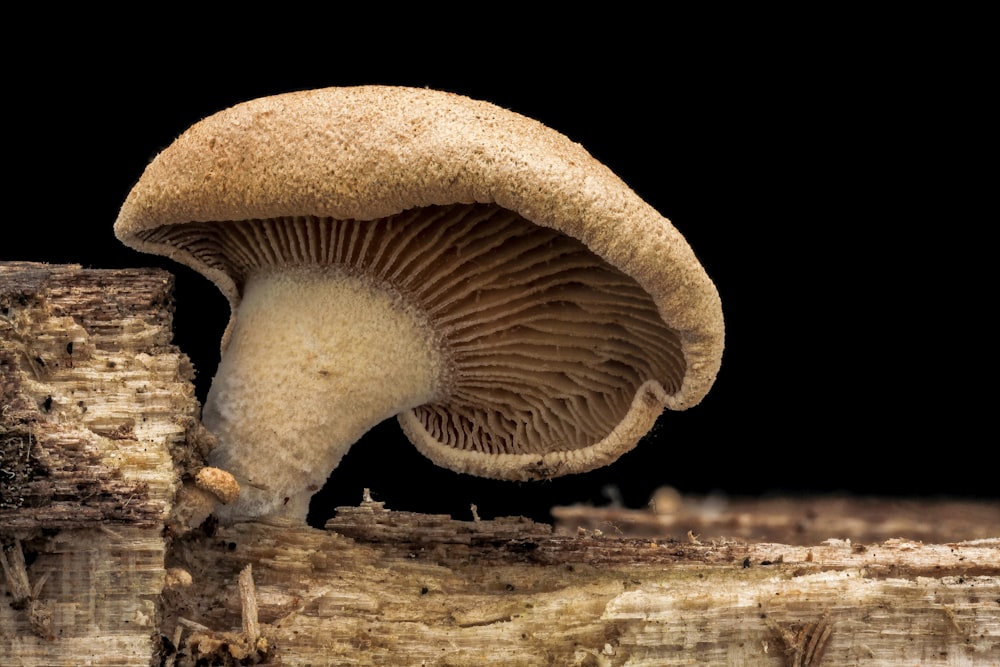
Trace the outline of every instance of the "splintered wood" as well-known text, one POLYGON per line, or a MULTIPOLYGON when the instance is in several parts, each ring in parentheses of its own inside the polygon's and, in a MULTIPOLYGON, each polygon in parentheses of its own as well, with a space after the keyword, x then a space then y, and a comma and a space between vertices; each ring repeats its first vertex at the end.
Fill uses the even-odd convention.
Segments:
POLYGON ((220 470, 200 473, 211 438, 199 427, 188 359, 171 345, 170 277, 161 271, 94 271, 71 267, 0 263, 0 664, 4 667, 46 665, 372 665, 503 666, 567 665, 599 667, 711 664, 796 666, 847 665, 1000 665, 1000 522, 996 503, 881 504, 822 499, 785 501, 691 499, 665 493, 650 510, 558 508, 556 529, 518 517, 481 517, 473 506, 468 521, 391 510, 366 495, 357 507, 341 508, 323 530, 274 521, 221 526, 204 518, 231 490, 220 470))
POLYGON ((876 664, 996 664, 1000 651, 1000 539, 928 546, 900 538, 866 546, 835 538, 809 547, 731 540, 694 544, 686 539, 645 539, 586 534, 562 536, 520 518, 470 521, 387 510, 380 502, 364 501, 359 507, 341 508, 324 531, 284 525, 242 524, 188 537, 172 565, 190 573, 196 585, 168 596, 163 625, 172 629, 182 617, 212 628, 239 628, 243 622, 238 580, 247 563, 253 566, 260 633, 283 659, 294 664, 381 665, 652 665, 720 664, 803 665, 876 664))
POLYGON ((183 456, 189 433, 198 430, 198 407, 191 382, 194 372, 186 356, 171 345, 172 277, 163 271, 102 271, 31 264, 0 264, 0 435, 4 450, 0 480, 0 525, 7 530, 41 528, 96 528, 120 524, 161 529, 179 479, 171 458, 172 450, 183 456))
POLYGON ((22 263, 0 263, 0 539, 6 582, 5 597, 0 598, 0 665, 149 665, 157 642, 157 607, 164 580, 165 539, 163 527, 180 481, 177 461, 194 456, 198 408, 191 382, 193 371, 186 357, 171 345, 172 275, 156 270, 106 271, 22 263))

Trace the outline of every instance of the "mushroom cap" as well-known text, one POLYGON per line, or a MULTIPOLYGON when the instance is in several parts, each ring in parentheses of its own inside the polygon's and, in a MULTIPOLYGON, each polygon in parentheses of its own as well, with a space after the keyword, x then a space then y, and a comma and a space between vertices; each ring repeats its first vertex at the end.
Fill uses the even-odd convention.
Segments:
POLYGON ((516 478, 542 477, 595 467, 618 457, 646 432, 664 407, 684 409, 698 403, 711 388, 721 363, 725 329, 717 290, 679 231, 581 146, 536 121, 494 105, 445 92, 400 87, 364 86, 304 91, 256 99, 219 112, 191 127, 152 161, 123 204, 114 229, 119 239, 137 250, 168 256, 197 270, 217 284, 237 312, 242 282, 196 243, 178 243, 163 230, 178 225, 303 217, 338 220, 373 221, 428 207, 482 204, 513 212, 530 223, 556 231, 583 244, 595 256, 635 282, 649 296, 671 337, 675 335, 680 376, 669 382, 647 377, 635 386, 630 410, 596 447, 603 453, 574 463, 563 453, 554 458, 532 452, 515 455, 534 472, 514 473, 486 461, 477 447, 456 451, 440 442, 411 410, 399 417, 407 434, 421 450, 443 466, 488 476, 516 478))

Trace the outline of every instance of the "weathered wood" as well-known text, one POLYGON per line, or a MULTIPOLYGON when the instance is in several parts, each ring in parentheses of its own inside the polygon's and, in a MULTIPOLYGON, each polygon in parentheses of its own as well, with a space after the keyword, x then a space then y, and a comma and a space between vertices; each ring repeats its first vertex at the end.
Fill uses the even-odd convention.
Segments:
POLYGON ((39 528, 91 528, 119 524, 160 528, 179 482, 171 457, 192 458, 186 447, 198 432, 198 407, 191 382, 194 372, 187 358, 172 346, 172 277, 167 272, 151 270, 113 271, 19 263, 0 264, 0 390, 2 451, 0 483, 0 524, 6 531, 39 528))
POLYGON ((164 583, 165 525, 186 462, 198 457, 200 429, 189 360, 172 345, 172 276, 159 270, 108 271, 24 263, 0 263, 0 547, 5 550, 6 591, 15 596, 14 605, 0 602, 0 665, 148 665, 155 646, 158 599, 164 583), (20 605, 10 583, 22 579, 32 592, 20 605), (38 615, 48 609, 50 619, 38 615))
POLYGON ((1000 537, 1000 503, 954 498, 935 499, 854 497, 839 495, 761 498, 757 497, 681 496, 676 490, 664 488, 656 491, 647 512, 614 507, 595 508, 586 506, 556 507, 551 512, 556 521, 555 529, 558 534, 574 534, 581 530, 601 532, 615 536, 656 538, 691 535, 704 541, 722 538, 738 538, 751 541, 806 545, 816 544, 831 537, 865 543, 903 537, 915 541, 943 543, 1000 537))
MULTIPOLYGON (((253 565, 261 633, 275 656, 290 664, 382 665, 675 665, 694 664, 829 665, 850 664, 996 664, 1000 659, 1000 539, 929 546, 902 538, 869 545, 834 539, 808 547, 732 540, 703 542, 584 535, 553 536, 547 528, 516 518, 462 522, 445 517, 390 511, 373 501, 356 508, 342 508, 324 531, 280 525, 242 524, 187 538, 172 554, 171 565, 189 574, 193 584, 168 590, 164 628, 184 627, 182 619, 237 636, 242 623, 238 579, 243 568, 253 565)), ((226 643, 204 644, 204 632, 196 637, 217 660, 226 643)), ((187 642, 188 655, 202 655, 200 647, 187 642)))
POLYGON ((30 264, 0 264, 0 545, 3 549, 0 609, 0 665, 192 665, 196 664, 441 665, 668 665, 679 664, 828 665, 849 664, 1000 665, 1000 531, 996 504, 946 501, 894 504, 867 499, 719 500, 660 496, 655 507, 643 512, 609 508, 558 508, 556 529, 520 518, 482 519, 471 509, 468 521, 388 510, 370 499, 339 511, 324 531, 290 524, 250 523, 220 528, 211 518, 195 530, 211 480, 195 481, 211 439, 199 426, 188 360, 170 344, 170 276, 158 271, 100 271, 30 264))

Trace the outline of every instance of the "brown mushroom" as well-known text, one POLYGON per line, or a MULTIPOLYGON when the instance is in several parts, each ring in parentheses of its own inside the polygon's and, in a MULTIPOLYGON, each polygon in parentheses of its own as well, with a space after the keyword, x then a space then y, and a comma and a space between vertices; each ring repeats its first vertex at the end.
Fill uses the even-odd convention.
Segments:
POLYGON ((240 499, 218 511, 230 521, 277 512, 304 519, 310 499, 349 448, 369 427, 394 414, 417 449, 442 466, 471 474, 513 480, 539 479, 588 470, 612 462, 636 444, 665 408, 683 409, 698 403, 714 383, 723 350, 723 321, 718 293, 679 231, 580 146, 535 121, 484 102, 426 89, 368 86, 299 92, 252 100, 196 123, 152 161, 124 203, 114 229, 122 241, 138 250, 169 256, 209 277, 226 294, 233 308, 221 359, 205 408, 204 421, 220 440, 209 462, 234 474, 241 488, 240 499))

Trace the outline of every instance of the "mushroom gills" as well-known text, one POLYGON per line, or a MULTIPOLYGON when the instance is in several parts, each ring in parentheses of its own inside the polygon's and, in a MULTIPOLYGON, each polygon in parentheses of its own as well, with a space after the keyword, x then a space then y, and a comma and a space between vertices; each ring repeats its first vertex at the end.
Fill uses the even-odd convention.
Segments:
MULTIPOLYGON (((206 265, 232 276, 240 295, 226 349, 206 407, 206 424, 218 434, 221 443, 211 459, 271 500, 264 504, 239 500, 233 515, 266 513, 310 483, 318 488, 346 450, 365 430, 390 415, 399 414, 407 434, 422 451, 438 463, 463 472, 499 478, 528 479, 588 470, 611 461, 635 445, 640 422, 648 426, 662 410, 664 397, 679 390, 687 369, 679 336, 663 320, 653 300, 638 283, 591 252, 581 242, 494 204, 423 207, 371 221, 297 217, 176 225, 142 232, 142 240, 189 264, 206 265), (278 480, 248 476, 253 465, 236 461, 247 456, 263 461, 286 455, 301 467, 304 460, 324 462, 308 481, 278 480), (285 277, 285 271, 322 288, 315 295, 285 277), (321 457, 296 450, 293 441, 328 451, 321 457), (257 415, 244 426, 236 426, 250 410, 257 415), (265 295, 277 296, 283 305, 268 305, 265 295), (261 325, 267 334, 251 332, 261 325)), ((301 515, 303 501, 291 500, 301 515)))

